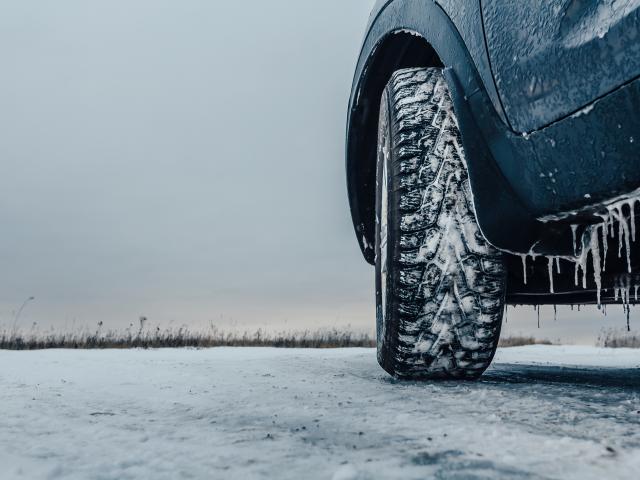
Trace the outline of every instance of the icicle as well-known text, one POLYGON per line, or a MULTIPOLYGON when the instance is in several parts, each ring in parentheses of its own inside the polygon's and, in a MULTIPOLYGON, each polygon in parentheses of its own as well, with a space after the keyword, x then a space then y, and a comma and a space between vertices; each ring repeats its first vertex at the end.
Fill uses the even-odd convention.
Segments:
POLYGON ((557 320, 557 305, 555 304, 553 305, 554 313, 554 322, 558 321, 557 320))
POLYGON ((637 200, 633 199, 629 201, 630 215, 631 231, 632 241, 635 242, 636 240, 636 235, 635 214, 635 205, 636 201, 637 200))
POLYGON ((622 215, 616 207, 616 214, 618 222, 618 258, 622 258, 623 235, 623 226, 622 215))
POLYGON ((537 309, 537 317, 538 325, 538 329, 540 329, 540 307, 538 304, 537 309))
MULTIPOLYGON (((626 315, 627 329, 627 331, 630 331, 630 318, 629 291, 629 287, 625 287, 627 288, 622 289, 622 299, 623 311, 626 315)), ((627 283, 628 281, 629 280, 627 276, 627 283)))
POLYGON ((625 299, 628 311, 630 308, 630 302, 631 304, 630 297, 630 288, 628 287, 626 287, 625 292, 625 299))
POLYGON ((631 247, 629 235, 629 230, 625 220, 625 235, 626 253, 627 267, 628 273, 632 273, 631 260, 631 247))
POLYGON ((626 315, 627 325, 627 331, 629 332, 631 331, 630 326, 630 312, 628 308, 627 311, 626 315))
POLYGON ((608 221, 610 228, 610 236, 611 238, 615 238, 615 228, 612 213, 613 212, 609 211, 609 223, 608 221))
MULTIPOLYGON (((554 257, 547 256, 548 265, 549 291, 555 293, 554 274, 561 274, 560 259, 574 262, 574 284, 579 287, 580 277, 582 273, 582 289, 588 289, 587 275, 592 275, 588 268, 593 268, 593 275, 592 280, 595 284, 597 292, 597 307, 603 306, 603 295, 608 295, 607 300, 611 301, 612 293, 603 288, 603 274, 606 270, 609 246, 609 237, 618 239, 618 257, 623 258, 623 247, 625 252, 628 273, 632 273, 631 256, 631 244, 636 241, 635 204, 640 201, 640 189, 638 189, 636 198, 632 199, 628 197, 606 205, 602 213, 595 214, 601 219, 600 223, 585 226, 571 225, 574 256, 554 257), (630 212, 625 212, 628 205, 630 212), (554 261, 556 273, 554 273, 554 261)), ((618 297, 624 302, 626 310, 631 304, 631 286, 627 280, 626 287, 622 285, 617 285, 613 292, 617 301, 618 297)), ((536 255, 530 254, 521 255, 523 267, 523 281, 528 283, 527 257, 531 256, 535 261, 536 255)), ((640 287, 640 283, 634 287, 633 295, 636 303, 640 287)), ((601 308, 605 315, 607 308, 601 308)))
POLYGON ((524 255, 520 255, 522 260, 523 270, 523 274, 524 284, 527 285, 527 254, 522 254, 524 255))
POLYGON ((626 218, 623 214, 621 206, 616 206, 615 210, 618 217, 619 227, 619 258, 621 258, 621 254, 623 246, 623 241, 625 246, 627 264, 628 268, 628 272, 631 273, 630 252, 631 247, 630 242, 630 237, 629 226, 626 218))
POLYGON ((505 304, 505 324, 508 323, 508 304, 505 304))
POLYGON ((573 238, 573 242, 572 244, 573 246, 574 256, 577 256, 577 231, 578 225, 571 225, 572 234, 573 238))
POLYGON ((626 258, 627 262, 628 272, 631 273, 631 264, 630 257, 631 251, 629 225, 626 218, 623 214, 621 205, 613 206, 611 212, 617 220, 619 225, 618 232, 618 257, 622 259, 622 253, 623 245, 625 248, 626 258))
POLYGON ((615 296, 614 301, 616 301, 617 303, 619 296, 619 289, 617 288, 614 289, 614 294, 615 296))
POLYGON ((627 302, 630 306, 632 302, 632 286, 630 280, 630 279, 627 275, 626 282, 626 288, 627 302))
POLYGON ((585 290, 587 287, 587 261, 590 248, 590 244, 586 242, 590 242, 592 237, 592 229, 590 228, 584 232, 581 238, 581 247, 580 256, 574 259, 576 266, 575 279, 576 287, 578 284, 578 273, 581 269, 582 273, 582 286, 585 290), (587 234, 589 236, 587 239, 587 234))
POLYGON ((594 273, 594 281, 596 285, 597 289, 597 301, 598 307, 601 303, 601 262, 599 248, 599 240, 598 236, 595 231, 591 236, 590 245, 594 273))
POLYGON ((606 220, 605 219, 605 223, 601 228, 603 247, 603 252, 602 271, 606 271, 606 262, 608 247, 608 240, 606 232, 607 230, 606 220))

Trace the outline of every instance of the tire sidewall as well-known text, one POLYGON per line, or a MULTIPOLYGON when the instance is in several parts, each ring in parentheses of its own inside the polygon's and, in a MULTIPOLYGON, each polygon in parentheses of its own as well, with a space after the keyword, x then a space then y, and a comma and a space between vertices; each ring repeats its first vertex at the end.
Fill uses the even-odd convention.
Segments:
POLYGON ((398 308, 397 301, 394 293, 397 273, 394 268, 395 262, 399 255, 398 236, 396 227, 398 211, 397 207, 398 193, 393 180, 397 178, 397 166, 394 160, 393 127, 393 116, 388 88, 385 88, 381 98, 380 107, 380 118, 382 122, 382 115, 386 113, 386 139, 389 143, 388 147, 389 155, 380 155, 380 139, 378 135, 378 142, 376 166, 376 230, 375 259, 376 315, 377 345, 377 353, 378 363, 390 374, 395 374, 393 364, 390 360, 396 347, 395 314, 398 308), (383 312, 383 296, 381 235, 382 223, 381 218, 384 182, 383 175, 386 175, 387 193, 387 246, 386 253, 387 257, 386 304, 383 312))

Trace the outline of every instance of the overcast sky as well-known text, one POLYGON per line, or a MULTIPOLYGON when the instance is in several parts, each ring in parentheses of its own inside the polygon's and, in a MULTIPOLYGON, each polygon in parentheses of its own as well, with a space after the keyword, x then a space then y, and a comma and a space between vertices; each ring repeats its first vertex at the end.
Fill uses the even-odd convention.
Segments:
MULTIPOLYGON (((117 329, 145 314, 153 324, 202 326, 214 322, 224 328, 307 328, 350 325, 366 329, 374 328, 373 271, 361 258, 350 224, 345 184, 343 147, 346 109, 354 65, 373 0, 256 0, 245 2, 199 0, 3 1, 0 5, 0 282, 0 326, 12 323, 14 313, 28 296, 36 296, 20 317, 21 324, 71 329, 100 322, 117 329)), ((561 311, 558 321, 537 332, 534 312, 518 310, 509 317, 508 331, 533 332, 543 337, 591 340, 605 324, 596 312, 578 316, 561 311)), ((623 321, 611 311, 606 324, 623 321)))

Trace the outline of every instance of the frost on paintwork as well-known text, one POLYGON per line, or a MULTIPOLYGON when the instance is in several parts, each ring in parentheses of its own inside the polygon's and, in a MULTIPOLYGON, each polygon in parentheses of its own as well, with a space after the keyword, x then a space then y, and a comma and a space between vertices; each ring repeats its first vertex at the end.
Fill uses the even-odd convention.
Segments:
POLYGON ((547 0, 525 1, 482 0, 483 23, 487 48, 497 89, 511 125, 516 132, 531 132, 573 113, 578 116, 589 113, 589 105, 594 99, 602 97, 638 76, 640 69, 640 44, 638 40, 638 23, 640 19, 640 0, 547 0))

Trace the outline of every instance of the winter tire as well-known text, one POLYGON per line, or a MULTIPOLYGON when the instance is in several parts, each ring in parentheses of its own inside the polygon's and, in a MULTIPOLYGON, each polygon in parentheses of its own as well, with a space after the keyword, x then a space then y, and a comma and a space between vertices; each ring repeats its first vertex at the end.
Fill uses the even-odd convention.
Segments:
POLYGON ((460 134, 446 82, 439 68, 401 69, 393 74, 382 95, 379 122, 377 168, 376 221, 376 288, 378 361, 387 372, 397 377, 414 379, 445 378, 471 379, 479 377, 490 364, 498 344, 505 296, 505 271, 502 254, 485 240, 477 224, 460 134))

